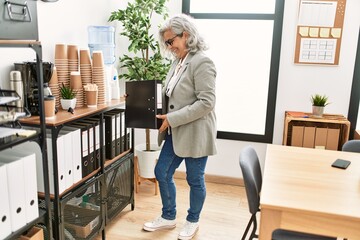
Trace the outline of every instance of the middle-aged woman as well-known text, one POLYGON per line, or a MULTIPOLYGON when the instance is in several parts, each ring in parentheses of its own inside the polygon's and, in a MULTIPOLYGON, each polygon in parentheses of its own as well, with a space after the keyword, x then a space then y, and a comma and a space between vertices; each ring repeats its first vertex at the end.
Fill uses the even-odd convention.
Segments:
POLYGON ((170 69, 162 92, 163 98, 163 114, 156 117, 163 120, 158 136, 159 146, 165 139, 155 170, 155 174, 159 184, 162 203, 162 215, 151 222, 147 222, 143 225, 144 230, 151 231, 168 228, 174 228, 176 224, 176 188, 173 178, 174 173, 184 159, 186 168, 186 179, 190 187, 190 205, 184 226, 179 234, 178 239, 192 239, 199 227, 198 221, 206 196, 206 189, 204 175, 208 156, 216 154, 216 118, 214 109, 216 100, 215 89, 216 70, 213 61, 205 55, 204 51, 207 47, 203 39, 199 34, 192 18, 182 14, 173 17, 167 21, 159 30, 160 46, 164 51, 173 55, 175 59, 170 69))

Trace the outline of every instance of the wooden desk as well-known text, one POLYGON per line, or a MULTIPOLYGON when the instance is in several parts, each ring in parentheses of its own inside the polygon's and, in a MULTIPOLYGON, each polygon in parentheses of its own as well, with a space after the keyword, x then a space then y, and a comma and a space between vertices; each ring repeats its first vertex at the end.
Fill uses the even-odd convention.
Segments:
POLYGON ((351 240, 360 239, 360 154, 356 153, 275 145, 268 145, 267 148, 260 205, 261 203, 260 240, 270 240, 273 229, 280 228, 337 237, 345 237, 351 240), (330 166, 337 158, 341 158, 352 161, 350 165, 346 170, 334 168, 330 166))

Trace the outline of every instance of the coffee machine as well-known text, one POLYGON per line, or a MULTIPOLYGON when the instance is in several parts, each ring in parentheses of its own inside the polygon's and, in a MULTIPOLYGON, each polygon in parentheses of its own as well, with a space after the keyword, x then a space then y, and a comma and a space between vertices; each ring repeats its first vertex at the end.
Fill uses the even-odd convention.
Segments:
MULTIPOLYGON (((32 115, 39 115, 39 91, 37 82, 37 64, 35 60, 34 62, 30 62, 14 63, 16 71, 20 71, 23 82, 24 90, 24 106, 29 110, 32 115)), ((48 84, 51 78, 53 71, 54 64, 50 62, 42 62, 43 72, 43 82, 44 96, 52 95, 48 84)))

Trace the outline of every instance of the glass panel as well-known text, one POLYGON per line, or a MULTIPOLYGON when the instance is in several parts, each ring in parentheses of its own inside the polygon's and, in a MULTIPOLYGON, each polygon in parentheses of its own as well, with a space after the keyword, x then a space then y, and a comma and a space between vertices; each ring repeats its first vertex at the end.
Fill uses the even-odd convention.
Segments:
POLYGON ((217 100, 216 109, 218 125, 218 131, 245 133, 265 135, 265 128, 267 104, 271 55, 273 27, 273 21, 265 20, 210 20, 196 19, 197 24, 200 31, 204 36, 211 48, 206 52, 214 60, 217 70, 217 100))
POLYGON ((275 0, 224 0, 220 1, 206 0, 190 0, 190 12, 193 13, 260 13, 264 13, 271 14, 275 12, 275 0))

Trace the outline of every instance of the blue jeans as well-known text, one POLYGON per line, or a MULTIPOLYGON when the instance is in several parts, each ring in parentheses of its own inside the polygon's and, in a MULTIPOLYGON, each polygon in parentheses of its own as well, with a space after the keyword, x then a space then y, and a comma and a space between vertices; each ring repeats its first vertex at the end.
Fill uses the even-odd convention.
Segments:
POLYGON ((173 178, 174 173, 184 159, 185 159, 186 171, 187 176, 186 179, 190 187, 190 206, 186 220, 190 222, 198 222, 199 218, 206 196, 206 190, 204 174, 208 156, 198 158, 184 158, 177 156, 174 152, 173 148, 172 135, 166 135, 165 142, 162 148, 155 170, 155 174, 159 185, 163 208, 162 209, 162 218, 169 220, 174 220, 176 217, 176 187, 173 178))

